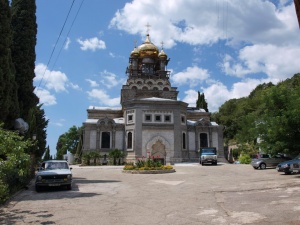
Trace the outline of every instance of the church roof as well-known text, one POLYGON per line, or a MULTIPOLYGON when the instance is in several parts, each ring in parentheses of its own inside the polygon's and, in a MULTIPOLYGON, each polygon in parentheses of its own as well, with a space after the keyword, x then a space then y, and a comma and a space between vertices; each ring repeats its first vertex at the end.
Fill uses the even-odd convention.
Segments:
POLYGON ((141 98, 140 100, 157 101, 178 101, 176 100, 171 99, 159 98, 155 97, 151 97, 149 98, 141 98))
MULTIPOLYGON (((187 125, 192 125, 193 126, 200 121, 187 120, 187 125)), ((213 126, 220 126, 215 122, 210 122, 210 125, 213 126)))
POLYGON ((101 107, 93 106, 89 106, 88 110, 89 109, 104 110, 122 110, 122 108, 120 107, 101 107))
POLYGON ((187 108, 187 111, 190 112, 206 112, 204 109, 200 108, 187 108))
MULTIPOLYGON (((85 123, 90 124, 98 124, 96 123, 100 120, 98 119, 87 119, 85 122, 85 123)), ((116 124, 124 124, 124 118, 120 117, 122 118, 115 118, 113 119, 116 124)))

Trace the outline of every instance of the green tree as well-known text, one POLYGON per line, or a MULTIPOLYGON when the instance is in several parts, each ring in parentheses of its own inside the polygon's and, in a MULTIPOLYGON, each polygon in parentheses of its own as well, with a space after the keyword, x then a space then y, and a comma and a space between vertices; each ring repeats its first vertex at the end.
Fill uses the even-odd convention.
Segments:
POLYGON ((36 55, 35 50, 37 29, 36 18, 36 5, 35 0, 12 0, 11 9, 12 16, 11 20, 12 30, 12 35, 13 43, 11 48, 12 50, 12 57, 16 72, 15 79, 17 83, 18 88, 17 92, 20 111, 20 117, 27 121, 29 116, 29 111, 37 105, 39 101, 38 97, 35 95, 34 91, 33 80, 35 76, 34 70, 35 68, 36 55))
POLYGON ((275 86, 271 83, 258 85, 250 94, 248 97, 237 99, 232 99, 226 102, 219 108, 219 112, 213 113, 213 118, 220 124, 225 125, 224 138, 226 144, 233 143, 238 145, 245 153, 250 154, 254 153, 259 149, 264 152, 272 154, 283 153, 294 155, 299 153, 300 145, 300 74, 295 74, 292 78, 281 82, 275 86))
POLYGON ((261 140, 260 147, 267 153, 275 154, 280 152, 294 155, 299 153, 300 143, 300 88, 299 84, 300 74, 297 74, 290 80, 285 81, 270 89, 268 93, 264 96, 265 108, 265 113, 259 120, 258 124, 259 136, 261 140))
POLYGON ((58 140, 56 148, 57 150, 57 159, 63 159, 63 155, 68 153, 66 152, 68 151, 75 155, 79 141, 81 132, 81 127, 72 126, 67 132, 61 135, 60 136, 58 140))
POLYGON ((7 129, 13 129, 14 120, 18 117, 19 113, 19 109, 17 95, 17 85, 15 81, 15 70, 12 62, 11 51, 12 37, 11 20, 11 16, 9 4, 9 0, 0 0, 0 108, 1 112, 0 117, 0 121, 4 122, 4 127, 7 129))
POLYGON ((49 144, 46 149, 45 156, 44 154, 43 161, 48 160, 52 159, 51 158, 49 144))
POLYGON ((204 109, 207 113, 208 111, 208 103, 206 101, 204 93, 200 94, 199 90, 198 93, 198 98, 196 102, 196 107, 199 108, 204 109))
POLYGON ((0 124, 0 202, 2 203, 6 201, 10 195, 14 194, 17 191, 28 184, 30 180, 30 156, 25 152, 32 144, 32 142, 28 140, 24 140, 24 137, 20 136, 16 132, 4 130, 0 124))

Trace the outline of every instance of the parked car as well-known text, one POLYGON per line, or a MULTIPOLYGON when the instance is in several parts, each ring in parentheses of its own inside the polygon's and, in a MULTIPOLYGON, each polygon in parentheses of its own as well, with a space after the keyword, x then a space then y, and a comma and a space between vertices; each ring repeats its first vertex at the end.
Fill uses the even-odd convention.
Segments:
POLYGON ((297 169, 292 165, 295 164, 299 165, 300 161, 300 155, 298 155, 298 156, 291 160, 285 161, 281 163, 279 163, 276 167, 277 171, 280 172, 284 172, 286 174, 290 174, 294 172, 294 168, 297 169))
POLYGON ((67 189, 70 190, 72 189, 72 174, 71 169, 73 168, 70 168, 68 162, 64 160, 47 160, 49 161, 44 161, 39 168, 37 174, 36 172, 35 187, 36 191, 39 192, 42 186, 43 187, 49 187, 66 186, 67 189))
POLYGON ((294 162, 292 165, 291 163, 291 170, 295 173, 300 173, 300 161, 296 161, 298 162, 294 162))
POLYGON ((201 148, 199 154, 199 162, 202 166, 207 163, 209 163, 213 165, 217 165, 217 149, 214 147, 203 147, 205 148, 201 148))
POLYGON ((271 155, 267 154, 260 154, 258 159, 252 159, 251 164, 252 165, 254 169, 265 169, 268 167, 275 167, 280 163, 292 159, 281 154, 278 154, 272 157, 271 155))

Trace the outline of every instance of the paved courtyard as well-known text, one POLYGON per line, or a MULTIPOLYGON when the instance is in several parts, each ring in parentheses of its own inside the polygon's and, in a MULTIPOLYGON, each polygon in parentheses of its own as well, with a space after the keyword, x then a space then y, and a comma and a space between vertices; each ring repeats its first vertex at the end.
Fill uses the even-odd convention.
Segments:
POLYGON ((33 184, 26 190, 19 193, 7 204, 0 208, 0 224, 47 224, 88 225, 92 224, 123 225, 127 224, 140 225, 146 224, 177 225, 185 224, 192 225, 213 224, 236 225, 240 224, 281 225, 293 225, 300 224, 300 174, 286 175, 279 173, 274 169, 255 170, 249 165, 218 164, 217 166, 193 164, 175 164, 176 172, 171 174, 122 174, 122 167, 83 167, 73 166, 74 185, 72 191, 57 189, 52 189, 38 193, 34 191, 33 184))

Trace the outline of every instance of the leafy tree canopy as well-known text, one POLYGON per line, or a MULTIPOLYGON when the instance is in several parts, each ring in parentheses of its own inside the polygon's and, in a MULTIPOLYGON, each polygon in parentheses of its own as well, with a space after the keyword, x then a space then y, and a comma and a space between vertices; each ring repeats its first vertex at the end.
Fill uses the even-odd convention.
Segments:
POLYGON ((63 155, 68 153, 66 152, 68 151, 75 155, 80 138, 81 130, 83 128, 79 127, 73 126, 67 132, 61 135, 60 136, 58 140, 56 150, 57 148, 57 159, 63 159, 63 155))
POLYGON ((224 138, 225 142, 228 146, 233 143, 248 149, 247 151, 252 153, 258 150, 263 152, 272 154, 283 153, 294 155, 298 154, 300 150, 300 74, 295 74, 292 78, 281 82, 276 85, 271 83, 258 85, 250 94, 248 97, 237 99, 232 99, 226 102, 220 107, 219 112, 213 113, 213 118, 220 124, 225 125, 224 138))

